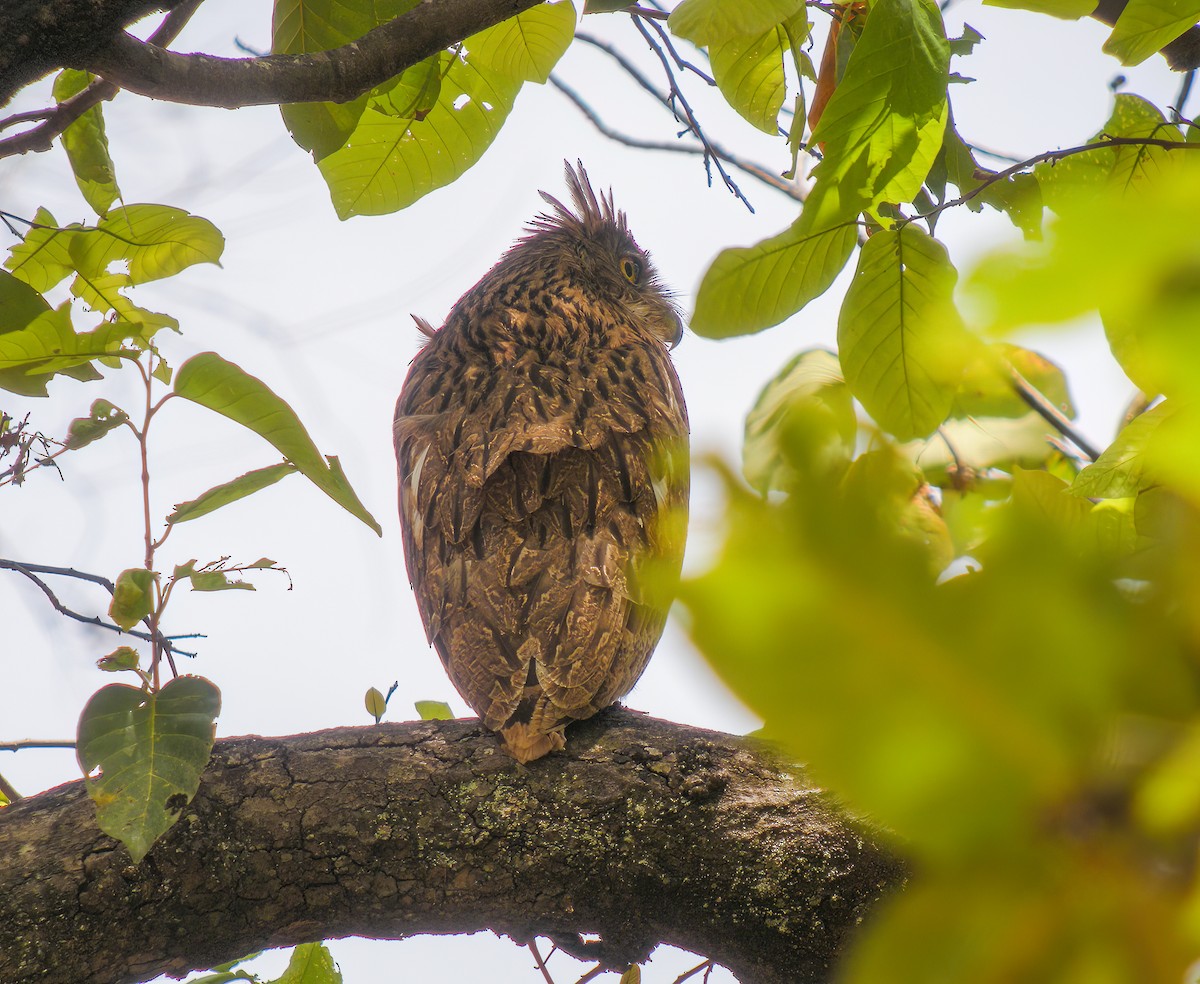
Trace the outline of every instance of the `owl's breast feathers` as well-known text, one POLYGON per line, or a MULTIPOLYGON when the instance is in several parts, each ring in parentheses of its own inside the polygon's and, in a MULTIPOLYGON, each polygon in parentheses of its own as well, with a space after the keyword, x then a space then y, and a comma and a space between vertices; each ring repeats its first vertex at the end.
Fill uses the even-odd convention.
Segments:
POLYGON ((639 677, 661 632, 682 561, 688 496, 687 417, 678 380, 663 343, 632 328, 592 316, 564 321, 551 306, 526 305, 518 312, 459 307, 413 362, 396 408, 395 431, 406 564, 426 630, 459 691, 520 762, 561 747, 568 722, 588 717, 627 693, 639 677), (586 345, 562 335, 572 327, 587 334, 586 345))

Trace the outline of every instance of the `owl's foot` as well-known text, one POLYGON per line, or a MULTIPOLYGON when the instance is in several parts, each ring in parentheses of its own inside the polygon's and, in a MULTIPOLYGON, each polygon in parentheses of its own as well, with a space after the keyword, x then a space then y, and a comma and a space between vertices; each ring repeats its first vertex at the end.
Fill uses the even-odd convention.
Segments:
POLYGON ((565 747, 565 738, 562 727, 547 734, 531 730, 527 723, 516 723, 502 729, 500 733, 504 750, 520 763, 525 764, 565 747))

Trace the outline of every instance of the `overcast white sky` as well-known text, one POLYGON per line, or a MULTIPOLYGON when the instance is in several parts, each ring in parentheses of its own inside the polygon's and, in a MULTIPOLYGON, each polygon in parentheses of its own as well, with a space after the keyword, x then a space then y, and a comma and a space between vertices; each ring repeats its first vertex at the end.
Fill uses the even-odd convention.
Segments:
MULTIPOLYGON (((706 264, 724 246, 749 244, 781 230, 795 218, 796 204, 741 174, 737 179, 758 210, 753 216, 718 184, 708 189, 699 158, 622 147, 605 139, 553 88, 527 84, 506 127, 482 162, 455 184, 392 216, 337 221, 317 170, 289 138, 274 107, 227 111, 155 103, 124 94, 106 108, 110 140, 125 201, 173 204, 212 220, 228 238, 222 268, 204 266, 135 292, 138 304, 178 316, 184 335, 160 340, 173 365, 211 348, 262 378, 296 409, 322 451, 338 455, 362 499, 385 528, 382 540, 298 477, 173 532, 160 560, 274 557, 291 571, 296 587, 263 575, 257 593, 183 594, 172 600, 168 632, 207 632, 189 669, 213 679, 224 691, 218 735, 285 734, 366 721, 364 690, 400 681, 388 718, 410 718, 414 699, 447 700, 458 713, 469 714, 429 650, 405 578, 397 524, 390 426, 393 403, 418 341, 409 311, 438 323, 540 208, 539 188, 562 193, 562 160, 582 158, 596 185, 611 186, 641 245, 648 249, 687 310, 706 264)), ((1181 83, 1158 58, 1129 71, 1099 51, 1107 30, 1094 22, 1068 23, 961 2, 946 12, 951 36, 967 21, 988 38, 954 68, 979 81, 951 92, 960 131, 968 141, 1021 157, 1080 142, 1108 118, 1113 77, 1165 108, 1181 83)), ((134 444, 120 432, 64 461, 65 483, 49 472, 33 474, 22 489, 0 489, 0 557, 107 574, 142 563, 141 510, 134 444)), ((72 737, 81 705, 107 678, 93 664, 119 641, 56 616, 33 585, 0 571, 0 739, 72 737)), ((845 275, 827 294, 781 327, 751 338, 719 343, 688 335, 675 353, 692 419, 694 451, 738 455, 742 421, 761 386, 794 351, 833 342, 845 275)), ((251 433, 182 401, 173 401, 152 431, 153 515, 243 472, 278 460, 276 452, 251 433)), ((348 983, 413 977, 528 982, 538 979, 527 951, 485 935, 390 943, 343 941, 333 947, 348 983)), ((737 733, 756 727, 755 719, 724 691, 673 621, 629 705, 666 718, 737 733)), ((1035 345, 1067 366, 1086 434, 1105 445, 1133 388, 1106 355, 1097 326, 1039 337, 1035 345)), ((557 69, 613 126, 645 137, 668 141, 680 128, 597 51, 576 44, 557 69)), ((60 222, 91 220, 59 150, 0 162, 0 209, 25 216, 45 205, 60 222)), ((235 55, 234 37, 259 50, 270 46, 270 4, 204 4, 175 47, 235 55)), ((0 409, 56 434, 98 396, 136 407, 133 373, 127 368, 103 387, 58 380, 48 402, 0 395, 0 409)), ((1003 216, 962 214, 944 216, 937 230, 964 274, 988 250, 1018 237, 1003 216)), ((701 120, 719 141, 779 172, 788 166, 785 147, 741 122, 719 101, 697 94, 701 120)), ((71 752, 0 753, 0 772, 26 794, 78 777, 71 752)), ((701 568, 719 529, 721 501, 702 472, 695 479, 688 567, 701 568)), ((639 53, 645 46, 625 17, 592 17, 582 26, 639 53)), ((84 585, 56 580, 62 601, 85 613, 103 612, 108 600, 84 585)), ((644 972, 645 981, 670 982, 697 958, 661 952, 644 972)), ((24 93, 3 115, 47 104, 48 84, 24 93)), ((559 984, 570 984, 584 968, 557 957, 559 984)), ((658 62, 638 56, 651 75, 658 62)), ((259 963, 267 974, 281 958, 259 963)))

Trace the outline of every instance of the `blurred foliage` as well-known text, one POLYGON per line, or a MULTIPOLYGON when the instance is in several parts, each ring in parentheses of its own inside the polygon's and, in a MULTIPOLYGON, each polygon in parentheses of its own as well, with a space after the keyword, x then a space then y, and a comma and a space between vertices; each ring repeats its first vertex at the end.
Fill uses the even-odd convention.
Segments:
MULTIPOLYGON (((682 0, 663 29, 698 48, 737 124, 775 135, 792 176, 811 150, 813 180, 785 230, 756 244, 721 249, 700 282, 691 326, 711 339, 752 333, 783 322, 829 288, 859 250, 838 323, 839 352, 804 348, 770 379, 747 419, 741 477, 717 464, 728 502, 721 548, 710 569, 684 584, 680 600, 695 644, 776 739, 850 806, 884 827, 913 865, 913 879, 862 932, 842 973, 846 982, 1178 982, 1200 946, 1200 332, 1200 130, 1136 94, 1116 94, 1110 116, 1027 161, 994 172, 958 132, 950 97, 982 35, 948 38, 935 0, 806 5, 796 0, 682 0), (1143 391, 1138 410, 1098 455, 1076 430, 1068 376, 1045 356, 1009 341, 1016 330, 1087 317, 1103 332, 1115 361, 1143 391), (1003 211, 1026 241, 988 256, 960 285, 952 254, 935 236, 939 215, 956 207, 1003 211), (831 20, 819 69, 811 61, 811 17, 831 20)), ((158 342, 176 320, 133 303, 133 287, 220 258, 225 240, 207 220, 164 205, 124 204, 98 105, 63 133, 63 146, 96 224, 62 224, 40 209, 0 271, 0 389, 40 397, 57 375, 95 383, 105 370, 136 364, 147 386, 146 412, 131 414, 100 398, 59 443, 0 416, 0 452, 19 455, 0 484, 19 484, 27 472, 127 430, 143 445, 152 416, 177 396, 251 429, 284 457, 177 504, 157 539, 147 527, 147 563, 117 577, 109 616, 123 629, 145 624, 154 654, 144 669, 137 648, 125 645, 99 660, 102 671, 137 673, 142 686, 105 686, 83 712, 79 751, 103 823, 139 859, 195 791, 220 703, 215 685, 191 676, 161 685, 159 621, 176 585, 208 592, 253 587, 230 574, 280 569, 273 561, 155 564, 154 554, 174 524, 199 518, 300 472, 371 529, 380 530, 332 456, 322 455, 288 404, 268 384, 212 352, 170 369, 158 342)), ((452 182, 486 153, 526 82, 543 83, 574 37, 577 9, 567 1, 544 3, 431 56, 351 102, 283 106, 285 125, 323 174, 339 217, 395 211, 452 182)), ((338 47, 415 6, 416 0, 276 0, 272 50, 312 53, 338 47)), ((1146 59, 1200 16, 1200 4, 1130 0, 1105 45, 1128 65, 1146 59)), ((282 981, 338 981, 326 949, 299 946, 282 981)), ((1095 0, 990 0, 1069 19, 1092 13, 1095 0)), ((56 99, 80 93, 90 78, 72 69, 56 80, 56 99)), ((379 721, 396 686, 366 692, 365 709, 379 721)), ((587 12, 610 17, 626 3, 590 0, 587 12)), ((419 701, 423 720, 450 716, 444 703, 419 701)), ((230 963, 206 980, 245 979, 230 963)))

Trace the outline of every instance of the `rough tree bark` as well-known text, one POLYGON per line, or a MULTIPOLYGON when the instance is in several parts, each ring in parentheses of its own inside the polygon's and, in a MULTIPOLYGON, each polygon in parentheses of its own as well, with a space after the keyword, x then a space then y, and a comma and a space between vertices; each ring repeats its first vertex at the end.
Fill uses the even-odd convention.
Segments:
POLYGON ((616 709, 575 727, 566 753, 518 767, 473 720, 339 729, 286 738, 242 737, 219 741, 198 795, 140 865, 95 826, 94 811, 80 782, 67 784, 0 810, 0 977, 6 984, 133 981, 205 967, 262 948, 351 935, 388 938, 489 929, 521 941, 549 935, 567 950, 617 966, 643 959, 662 941, 710 956, 745 982, 777 984, 826 980, 831 962, 871 907, 903 878, 903 864, 764 745, 616 709), (598 933, 602 941, 583 944, 579 933, 598 933))

